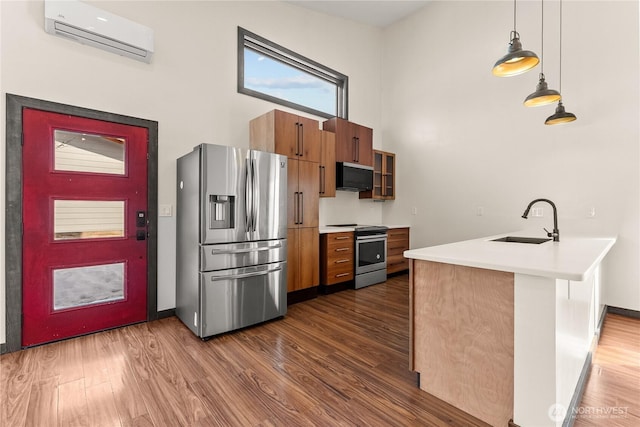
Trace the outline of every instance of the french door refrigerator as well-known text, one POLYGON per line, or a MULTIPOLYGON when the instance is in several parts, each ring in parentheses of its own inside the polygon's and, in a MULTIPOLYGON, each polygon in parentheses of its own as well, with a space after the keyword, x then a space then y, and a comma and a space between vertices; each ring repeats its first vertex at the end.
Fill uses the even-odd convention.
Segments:
POLYGON ((287 308, 286 294, 287 290, 287 157, 282 155, 219 145, 200 144, 192 152, 177 159, 177 200, 176 313, 183 323, 198 336, 203 338, 252 325, 286 315, 287 308))

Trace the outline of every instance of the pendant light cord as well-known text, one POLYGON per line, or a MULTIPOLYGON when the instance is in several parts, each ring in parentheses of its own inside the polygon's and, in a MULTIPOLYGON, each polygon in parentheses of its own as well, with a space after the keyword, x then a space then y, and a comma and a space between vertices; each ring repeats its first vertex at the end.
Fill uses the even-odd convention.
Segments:
POLYGON ((513 16, 514 22, 514 31, 517 35, 516 20, 516 9, 517 5, 516 4, 516 0, 514 0, 514 18, 513 16))
POLYGON ((544 76, 544 0, 541 0, 541 62, 540 60, 541 68, 541 72, 540 74, 544 76))
POLYGON ((559 4, 560 10, 560 17, 559 21, 560 25, 559 44, 559 90, 561 94, 562 92, 562 0, 560 0, 559 4))

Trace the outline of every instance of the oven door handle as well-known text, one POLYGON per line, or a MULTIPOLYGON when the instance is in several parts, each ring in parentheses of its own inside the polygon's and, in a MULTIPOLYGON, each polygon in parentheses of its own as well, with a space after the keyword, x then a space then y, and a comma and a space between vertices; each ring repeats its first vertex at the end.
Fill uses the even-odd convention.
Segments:
POLYGON ((382 240, 386 240, 387 238, 386 234, 382 235, 378 234, 378 235, 357 236, 356 237, 356 241, 363 241, 382 240))

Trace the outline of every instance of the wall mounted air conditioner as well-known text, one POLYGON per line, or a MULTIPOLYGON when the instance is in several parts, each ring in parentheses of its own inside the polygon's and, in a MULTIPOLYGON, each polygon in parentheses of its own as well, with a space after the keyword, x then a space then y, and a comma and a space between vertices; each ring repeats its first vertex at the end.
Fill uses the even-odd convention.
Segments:
POLYGON ((141 61, 150 63, 154 48, 154 39, 153 30, 149 28, 124 18, 110 13, 76 0, 71 1, 67 0, 63 1, 45 0, 45 31, 51 34, 72 39, 83 44, 89 45, 141 61))

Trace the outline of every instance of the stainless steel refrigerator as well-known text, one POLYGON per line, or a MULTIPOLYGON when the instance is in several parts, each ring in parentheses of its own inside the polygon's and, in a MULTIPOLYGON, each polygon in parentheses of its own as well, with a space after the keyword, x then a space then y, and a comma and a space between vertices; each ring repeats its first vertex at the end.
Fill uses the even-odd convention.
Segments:
POLYGON ((201 144, 190 153, 177 160, 177 205, 176 216, 177 226, 176 313, 183 323, 198 336, 203 338, 252 325, 285 315, 287 310, 286 294, 287 290, 287 157, 282 155, 219 145, 201 144))

